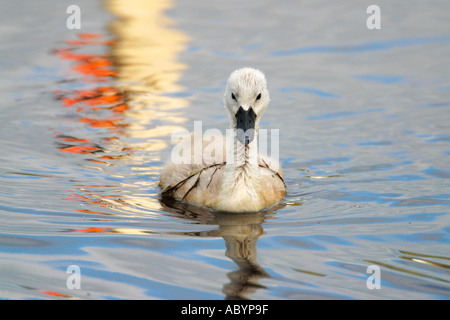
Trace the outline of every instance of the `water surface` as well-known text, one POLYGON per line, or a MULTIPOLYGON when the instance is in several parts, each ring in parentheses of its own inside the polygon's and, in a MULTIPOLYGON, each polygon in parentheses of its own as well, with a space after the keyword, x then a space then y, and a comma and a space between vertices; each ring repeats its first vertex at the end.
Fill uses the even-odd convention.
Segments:
POLYGON ((349 1, 344 4, 317 0, 311 3, 258 1, 217 3, 213 2, 81 1, 82 23, 80 31, 66 29, 68 1, 41 1, 39 6, 10 2, 0 13, 4 26, 0 35, 2 105, 0 117, 0 297, 7 299, 448 299, 450 295, 449 251, 450 159, 450 34, 447 1, 435 1, 432 6, 420 1, 381 1, 381 30, 368 30, 366 24, 368 2, 349 1), (157 186, 161 169, 171 152, 171 133, 178 129, 192 129, 195 121, 201 120, 204 128, 227 129, 229 120, 222 106, 223 87, 230 71, 243 66, 253 66, 266 72, 272 101, 263 118, 261 127, 280 129, 280 156, 289 193, 280 205, 258 214, 218 214, 176 203, 161 203, 157 186), (77 265, 81 272, 81 289, 69 289, 67 267, 77 265), (367 268, 372 265, 380 267, 381 289, 369 289, 367 268))

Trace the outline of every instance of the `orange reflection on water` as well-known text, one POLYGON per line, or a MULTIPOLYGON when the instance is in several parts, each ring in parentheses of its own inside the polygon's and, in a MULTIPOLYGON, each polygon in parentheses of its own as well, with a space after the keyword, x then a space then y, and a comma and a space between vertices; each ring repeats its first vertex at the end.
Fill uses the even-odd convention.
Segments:
POLYGON ((102 233, 111 234, 109 233, 116 234, 126 234, 130 235, 135 234, 145 234, 154 233, 148 230, 136 228, 107 228, 91 227, 87 227, 89 228, 73 229, 67 231, 72 232, 93 233, 99 233, 104 234, 102 233))
POLYGON ((70 231, 74 231, 79 232, 92 233, 114 233, 114 231, 109 230, 100 228, 92 227, 88 228, 80 229, 74 229, 70 231))
MULTIPOLYGON (((100 171, 104 176, 145 175, 155 175, 159 173, 154 161, 161 162, 159 152, 169 147, 167 138, 187 120, 181 116, 180 109, 188 105, 187 99, 171 95, 183 89, 177 83, 186 67, 177 60, 177 56, 185 47, 188 38, 181 32, 170 27, 170 22, 163 13, 172 5, 172 1, 106 0, 105 7, 117 18, 108 25, 111 35, 84 32, 77 34, 77 39, 67 40, 61 48, 57 48, 54 53, 60 59, 70 62, 71 78, 61 82, 74 89, 62 89, 54 91, 54 95, 66 109, 70 119, 75 119, 75 123, 55 133, 55 139, 59 150, 69 156, 79 155, 84 167, 100 171), (124 164, 131 164, 131 172, 116 172, 112 169, 124 164)), ((96 215, 142 214, 142 208, 148 215, 150 209, 160 209, 161 205, 156 197, 149 197, 148 188, 155 188, 153 195, 157 193, 152 179, 127 184, 127 192, 122 186, 126 181, 103 187, 94 183, 79 184, 65 199, 78 202, 87 207, 74 209, 79 212, 96 215), (139 192, 130 192, 130 188, 139 192)), ((86 228, 91 232, 96 229, 86 228)))
MULTIPOLYGON (((116 76, 116 71, 110 68, 108 68, 114 66, 108 54, 80 54, 74 53, 77 48, 88 45, 104 45, 109 46, 115 43, 111 40, 105 41, 91 41, 93 40, 77 41, 70 40, 65 42, 69 45, 69 47, 56 49, 54 53, 64 60, 71 60, 77 62, 71 69, 85 76, 92 76, 91 80, 98 82, 105 81, 108 80, 104 78, 116 76)), ((91 79, 84 79, 85 81, 89 81, 91 79)), ((96 35, 98 39, 101 35, 96 35)), ((78 33, 78 37, 82 36, 78 33)), ((81 34, 85 36, 87 34, 81 34)))
MULTIPOLYGON (((79 202, 84 204, 93 205, 97 207, 102 207, 113 208, 117 206, 130 205, 124 198, 123 200, 123 195, 115 188, 115 192, 107 190, 113 186, 103 185, 75 185, 78 188, 77 192, 72 193, 66 196, 65 200, 70 200, 79 202)), ((76 211, 90 214, 101 215, 113 215, 112 213, 108 213, 96 210, 82 209, 73 209, 76 211)))
POLYGON ((85 146, 69 146, 65 147, 60 147, 60 150, 66 152, 76 153, 83 154, 91 153, 102 150, 100 149, 95 147, 85 146))
POLYGON ((98 88, 92 89, 88 91, 82 91, 74 92, 74 97, 70 98, 66 96, 62 98, 65 106, 69 107, 76 104, 77 108, 76 112, 79 112, 89 108, 92 110, 97 111, 101 109, 97 106, 103 106, 103 107, 119 113, 124 111, 128 109, 128 107, 123 101, 123 95, 116 90, 114 91, 109 88, 101 87, 103 88, 98 88))
MULTIPOLYGON (((123 129, 128 125, 123 113, 129 109, 125 101, 124 94, 112 85, 106 86, 103 85, 84 90, 70 90, 66 91, 56 90, 54 94, 56 98, 62 101, 65 107, 75 108, 75 112, 79 114, 78 121, 90 127, 97 128, 106 128, 115 134, 123 134, 123 129)), ((99 83, 113 80, 117 73, 113 68, 114 64, 109 54, 86 54, 74 53, 78 50, 84 49, 88 46, 111 46, 115 42, 111 40, 100 40, 105 36, 98 34, 91 34, 83 33, 78 35, 81 41, 66 41, 67 47, 57 49, 53 51, 61 59, 73 61, 74 65, 71 69, 82 76, 80 83, 92 82, 99 83)), ((60 132, 56 137, 59 141, 59 149, 64 152, 83 154, 94 154, 106 151, 102 145, 118 138, 109 136, 97 142, 93 142, 92 139, 69 136, 60 132)), ((131 152, 130 148, 126 149, 122 148, 121 153, 110 157, 116 159, 126 156, 126 151, 131 152)), ((110 135, 106 131, 105 134, 110 135)))
POLYGON ((58 292, 54 291, 41 289, 37 289, 36 291, 43 294, 55 297, 69 298, 73 298, 72 296, 58 292))

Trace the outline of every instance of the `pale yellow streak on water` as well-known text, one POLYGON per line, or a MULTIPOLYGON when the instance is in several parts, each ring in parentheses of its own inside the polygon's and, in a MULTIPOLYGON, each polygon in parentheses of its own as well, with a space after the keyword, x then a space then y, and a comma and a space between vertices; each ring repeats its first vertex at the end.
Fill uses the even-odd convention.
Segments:
MULTIPOLYGON (((165 15, 165 11, 173 7, 173 2, 164 0, 107 0, 104 7, 118 18, 109 24, 110 32, 116 37, 116 42, 110 50, 115 63, 117 72, 117 86, 126 93, 127 105, 131 108, 124 114, 129 121, 126 130, 126 135, 137 139, 131 147, 135 150, 146 150, 159 160, 159 151, 169 148, 168 141, 173 132, 184 129, 183 125, 187 120, 183 115, 183 109, 189 105, 189 100, 172 95, 185 89, 178 83, 187 66, 178 61, 178 56, 186 47, 188 36, 174 27, 174 23, 165 15), (154 124, 155 120, 159 120, 158 125, 154 124)), ((155 195, 142 195, 138 196, 124 195, 125 201, 134 205, 123 208, 117 207, 119 211, 125 209, 129 212, 139 211, 140 206, 150 209, 161 209, 160 203, 156 199, 155 195)), ((143 159, 135 158, 137 164, 143 159)), ((149 171, 154 172, 156 168, 149 168, 149 171)), ((140 175, 146 172, 140 171, 140 175)))

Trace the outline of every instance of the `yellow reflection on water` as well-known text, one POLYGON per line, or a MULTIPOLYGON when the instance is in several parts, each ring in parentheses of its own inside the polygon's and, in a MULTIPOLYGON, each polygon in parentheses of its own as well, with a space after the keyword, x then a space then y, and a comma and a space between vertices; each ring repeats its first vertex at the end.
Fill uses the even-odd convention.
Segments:
MULTIPOLYGON (((102 207, 112 209, 120 214, 126 213, 130 214, 157 214, 157 210, 161 209, 154 181, 148 181, 149 177, 156 177, 159 173, 158 163, 161 163, 161 151, 169 147, 168 143, 173 132, 183 128, 186 119, 182 113, 189 103, 187 99, 176 95, 184 89, 179 84, 180 79, 187 66, 178 61, 178 55, 185 49, 188 38, 184 33, 173 27, 173 23, 164 13, 173 5, 173 1, 137 0, 104 0, 104 7, 116 17, 108 26, 111 35, 84 33, 78 34, 78 40, 65 41, 67 46, 54 51, 60 58, 73 62, 72 70, 76 72, 82 85, 91 84, 84 90, 55 91, 55 97, 74 113, 81 127, 90 127, 96 134, 85 137, 76 136, 70 130, 55 132, 59 150, 69 155, 83 155, 88 162, 83 164, 85 168, 103 171, 105 175, 123 180, 124 174, 113 169, 121 164, 131 164, 132 175, 147 176, 142 179, 142 184, 116 183, 113 189, 124 191, 110 194, 111 186, 100 187, 87 184, 81 186, 67 197, 88 204, 96 204, 102 207), (99 45, 105 54, 97 54, 99 45), (149 189, 150 193, 140 192, 149 189)), ((87 213, 100 214, 99 210, 80 209, 87 213)))
POLYGON ((111 51, 115 59, 118 72, 117 80, 129 83, 126 88, 146 91, 150 89, 154 92, 178 91, 182 89, 177 83, 187 66, 177 61, 178 54, 184 49, 188 40, 186 35, 177 29, 170 27, 174 23, 163 13, 173 5, 172 1, 150 0, 108 0, 104 2, 107 9, 118 18, 110 24, 109 29, 115 36, 117 40, 111 51), (136 84, 130 84, 138 80, 136 84))
MULTIPOLYGON (((178 83, 186 66, 177 60, 179 53, 185 49, 188 38, 184 33, 172 27, 173 22, 163 13, 173 5, 172 1, 136 0, 109 0, 104 2, 107 9, 118 18, 109 25, 109 29, 117 41, 111 46, 111 55, 117 69, 116 84, 122 91, 127 92, 126 103, 132 107, 126 114, 129 124, 126 129, 126 135, 140 140, 133 142, 133 149, 153 152, 167 148, 167 138, 175 131, 182 129, 182 124, 187 120, 176 110, 187 107, 188 103, 186 99, 169 95, 184 90, 178 83), (158 125, 151 125, 158 119, 158 125), (159 123, 164 119, 164 124, 159 123)), ((134 204, 125 210, 139 213, 139 207, 159 209, 161 203, 154 197, 127 194, 123 196, 127 202, 134 204)), ((135 174, 142 174, 140 170, 135 174)), ((153 160, 162 160, 157 157, 153 160)))
MULTIPOLYGON (((118 18, 109 25, 109 29, 117 40, 111 47, 111 54, 117 69, 117 85, 127 92, 127 103, 133 106, 133 111, 126 115, 133 120, 126 133, 132 136, 148 139, 170 135, 175 130, 180 129, 179 125, 187 121, 181 114, 174 111, 188 106, 188 101, 179 97, 173 97, 169 95, 184 90, 178 83, 186 66, 177 60, 179 54, 185 49, 188 38, 184 33, 172 27, 173 22, 163 13, 173 5, 172 1, 136 0, 109 0, 104 2, 107 9, 118 18), (148 125, 155 119, 163 119, 171 124, 166 125, 152 126, 148 125)), ((164 141, 151 145, 152 149, 161 149, 167 147, 164 141)))

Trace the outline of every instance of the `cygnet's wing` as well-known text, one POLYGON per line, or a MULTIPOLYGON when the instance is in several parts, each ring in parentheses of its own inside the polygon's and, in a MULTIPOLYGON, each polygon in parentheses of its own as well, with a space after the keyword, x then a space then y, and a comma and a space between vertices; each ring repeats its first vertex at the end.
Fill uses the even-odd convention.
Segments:
POLYGON ((260 176, 261 186, 264 191, 263 195, 267 203, 276 203, 282 200, 286 193, 286 186, 284 181, 282 169, 279 165, 278 161, 271 158, 265 157, 260 157, 259 160, 260 176))
MULTIPOLYGON (((176 149, 190 155, 184 159, 186 163, 179 163, 173 159, 168 164, 164 169, 161 175, 160 182, 160 186, 162 190, 162 195, 172 197, 178 200, 184 200, 201 205, 206 205, 217 196, 222 179, 225 162, 225 142, 223 137, 216 134, 212 135, 198 135, 192 134, 180 142, 176 149), (199 150, 195 149, 200 146, 199 150)), ((172 154, 172 157, 177 155, 172 154)))

